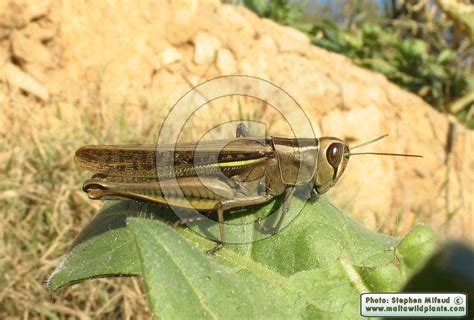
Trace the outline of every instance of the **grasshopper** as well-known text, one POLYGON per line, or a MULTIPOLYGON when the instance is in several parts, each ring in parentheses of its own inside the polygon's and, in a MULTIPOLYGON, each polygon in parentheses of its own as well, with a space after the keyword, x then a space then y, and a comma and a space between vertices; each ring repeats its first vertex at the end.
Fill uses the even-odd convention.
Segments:
MULTIPOLYGON (((306 187, 315 197, 325 193, 338 182, 346 167, 350 156, 368 154, 421 157, 417 155, 373 152, 353 153, 345 141, 334 137, 323 137, 315 139, 274 137, 252 138, 249 129, 242 123, 237 126, 235 139, 201 142, 199 146, 199 155, 196 149, 197 143, 181 143, 174 145, 94 145, 81 147, 75 154, 75 161, 80 167, 96 174, 84 182, 83 189, 91 199, 99 199, 124 198, 183 208, 192 208, 202 213, 217 212, 220 240, 216 246, 208 251, 209 255, 222 248, 226 242, 224 228, 224 212, 233 208, 263 204, 278 196, 283 195, 282 211, 273 232, 279 229, 285 216, 289 209, 296 188, 300 186, 306 187), (168 166, 171 160, 174 166, 168 166), (216 145, 225 146, 218 149, 216 145)), ((195 217, 179 219, 176 224, 189 222, 199 219, 195 217)), ((385 135, 352 148, 358 148, 375 142, 388 135, 385 135)))

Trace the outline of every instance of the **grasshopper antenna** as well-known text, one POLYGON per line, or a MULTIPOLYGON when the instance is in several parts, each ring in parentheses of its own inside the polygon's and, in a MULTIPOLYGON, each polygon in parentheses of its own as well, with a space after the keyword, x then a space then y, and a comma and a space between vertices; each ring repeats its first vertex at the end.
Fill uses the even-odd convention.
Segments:
POLYGON ((351 150, 362 147, 367 145, 372 144, 383 139, 388 136, 388 134, 384 134, 386 135, 383 135, 379 137, 372 140, 368 141, 356 146, 352 147, 350 147, 350 151, 351 150))
MULTIPOLYGON (((412 157, 416 157, 420 158, 424 157, 422 155, 408 154, 391 153, 379 152, 381 153, 375 152, 371 152, 351 153, 352 152, 345 154, 350 156, 357 155, 382 155, 391 156, 412 157)), ((388 134, 386 134, 356 146, 352 147, 350 147, 350 151, 351 150, 372 144, 383 139, 384 138, 388 136, 388 134)))
POLYGON ((390 153, 386 153, 368 152, 364 152, 360 153, 347 153, 346 155, 352 156, 355 155, 380 155, 393 156, 410 157, 414 157, 423 158, 423 156, 422 155, 408 154, 390 153))

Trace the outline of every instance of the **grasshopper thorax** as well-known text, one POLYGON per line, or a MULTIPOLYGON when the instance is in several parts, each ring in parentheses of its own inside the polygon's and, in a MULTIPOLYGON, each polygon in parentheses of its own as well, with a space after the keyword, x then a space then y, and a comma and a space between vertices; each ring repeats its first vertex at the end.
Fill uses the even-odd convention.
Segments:
POLYGON ((340 139, 333 137, 324 137, 319 139, 320 145, 318 154, 316 170, 314 174, 314 191, 318 194, 323 194, 336 184, 336 183, 342 175, 347 165, 349 158, 349 148, 346 142, 340 139))

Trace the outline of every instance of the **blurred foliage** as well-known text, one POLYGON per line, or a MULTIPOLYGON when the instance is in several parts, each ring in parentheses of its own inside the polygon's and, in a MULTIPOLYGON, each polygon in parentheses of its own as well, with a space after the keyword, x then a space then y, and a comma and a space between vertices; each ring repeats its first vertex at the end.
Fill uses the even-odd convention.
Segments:
POLYGON ((305 6, 305 2, 300 1, 300 2, 293 3, 286 0, 274 0, 270 1, 262 0, 244 0, 244 4, 249 8, 261 16, 266 17, 285 25, 289 25, 299 28, 303 27, 303 19, 305 6))
POLYGON ((427 0, 386 1, 350 0, 296 2, 287 0, 244 0, 243 4, 261 16, 269 18, 279 23, 297 28, 309 35, 313 43, 328 50, 346 55, 361 66, 383 73, 386 77, 400 86, 420 96, 434 107, 442 112, 453 114, 469 128, 474 128, 474 75, 473 71, 474 45, 474 5, 467 3, 462 3, 451 0, 439 0, 435 2, 427 0))

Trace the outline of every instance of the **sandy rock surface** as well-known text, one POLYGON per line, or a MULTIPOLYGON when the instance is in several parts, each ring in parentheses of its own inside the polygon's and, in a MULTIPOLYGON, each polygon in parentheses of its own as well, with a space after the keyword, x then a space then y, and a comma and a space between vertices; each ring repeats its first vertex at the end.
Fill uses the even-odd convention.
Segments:
MULTIPOLYGON (((329 194, 336 203, 345 207, 361 222, 373 229, 383 230, 386 225, 392 226, 391 231, 404 234, 416 223, 429 223, 444 234, 472 242, 474 167, 474 142, 472 132, 430 107, 420 98, 397 87, 381 75, 358 67, 346 58, 311 45, 307 36, 295 30, 258 17, 248 10, 208 1, 197 1, 83 2, 46 0, 3 2, 0 15, 0 84, 2 112, 20 103, 33 111, 41 109, 43 115, 54 114, 54 105, 64 105, 73 113, 92 106, 101 106, 104 118, 126 106, 133 124, 151 120, 157 128, 175 101, 194 85, 219 75, 240 74, 256 76, 268 80, 284 89, 296 99, 310 119, 317 134, 335 136, 357 144, 386 133, 391 136, 364 150, 423 154, 423 159, 362 156, 352 158, 343 179, 329 194), (145 113, 153 109, 156 117, 151 119, 145 113), (451 150, 446 150, 449 138, 452 144, 451 150)), ((270 107, 252 98, 230 97, 213 103, 202 110, 187 125, 189 138, 198 137, 220 122, 238 120, 239 116, 267 122, 269 134, 288 135, 287 123, 270 107)), ((15 120, 1 119, 0 134, 7 134, 15 120)), ((88 141, 77 141, 77 148, 88 141)), ((46 123, 40 130, 49 130, 46 123)))

